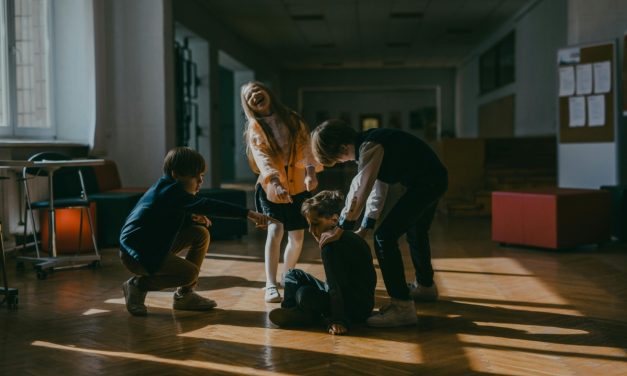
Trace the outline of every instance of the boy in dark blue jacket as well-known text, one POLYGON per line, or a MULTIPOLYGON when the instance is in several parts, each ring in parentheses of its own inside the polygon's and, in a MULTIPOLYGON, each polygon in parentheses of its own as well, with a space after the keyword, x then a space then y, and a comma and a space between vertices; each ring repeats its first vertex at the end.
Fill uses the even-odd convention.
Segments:
POLYGON ((177 287, 174 297, 173 308, 183 310, 208 310, 216 307, 216 302, 199 295, 192 290, 197 282, 200 269, 209 245, 209 227, 211 223, 207 216, 248 219, 252 221, 260 228, 265 228, 271 218, 241 206, 197 196, 203 181, 205 170, 205 161, 201 154, 187 147, 179 147, 168 151, 164 161, 164 175, 144 194, 130 214, 121 230, 120 241, 120 258, 125 267, 135 275, 123 284, 123 288, 127 310, 134 316, 145 316, 147 312, 144 300, 148 291, 158 291, 166 288, 177 287), (187 257, 181 258, 177 254, 187 249, 187 257))
POLYGON ((357 234, 364 237, 374 230, 374 246, 387 291, 392 303, 367 320, 368 325, 376 327, 387 327, 417 324, 416 309, 413 301, 435 301, 439 295, 434 281, 429 238, 428 233, 440 198, 448 187, 448 175, 447 170, 435 153, 425 142, 410 134, 399 130, 382 128, 358 132, 340 120, 328 120, 315 129, 312 136, 312 149, 317 160, 327 167, 339 162, 357 161, 358 173, 353 179, 339 223, 339 228, 331 238, 341 236, 342 229, 353 230, 358 218, 365 212, 357 234), (405 279, 403 262, 398 244, 399 237, 406 234, 415 271, 415 280, 408 284, 405 279), (389 192, 402 188, 402 192, 396 201, 389 192))
MULTIPOLYGON (((299 269, 290 269, 285 277, 284 298, 281 307, 270 312, 269 319, 278 326, 285 327, 311 324, 318 318, 325 319, 329 334, 346 334, 350 324, 364 322, 370 315, 374 306, 374 292, 376 284, 376 273, 374 269, 370 248, 364 240, 354 233, 346 231, 337 239, 324 245, 321 249, 321 256, 326 277, 326 283, 299 269)), ((323 191, 304 201, 301 211, 309 224, 309 231, 317 239, 337 226, 340 212, 343 205, 343 196, 337 191, 323 191)))

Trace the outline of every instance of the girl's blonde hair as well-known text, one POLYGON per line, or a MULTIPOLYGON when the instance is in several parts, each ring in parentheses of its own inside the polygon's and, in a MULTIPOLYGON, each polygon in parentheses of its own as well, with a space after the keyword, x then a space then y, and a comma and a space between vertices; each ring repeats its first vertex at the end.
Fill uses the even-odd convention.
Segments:
POLYGON ((313 131, 311 136, 312 144, 312 151, 315 159, 321 164, 327 167, 333 167, 343 154, 342 146, 355 143, 358 133, 352 127, 345 122, 339 119, 329 119, 321 124, 313 131))
POLYGON ((289 145, 293 145, 294 142, 299 143, 306 142, 306 136, 302 134, 308 132, 307 127, 304 132, 299 132, 301 123, 304 123, 303 119, 295 112, 283 104, 275 94, 264 84, 258 81, 252 81, 245 84, 241 87, 240 97, 243 110, 247 119, 244 132, 244 139, 246 143, 246 152, 251 169, 256 173, 260 172, 255 162, 250 148, 251 126, 255 123, 259 123, 269 143, 268 147, 272 156, 278 156, 282 152, 272 134, 271 130, 264 126, 264 124, 258 120, 259 114, 255 113, 248 105, 245 95, 255 86, 261 89, 267 93, 270 99, 271 112, 287 127, 289 136, 289 145))

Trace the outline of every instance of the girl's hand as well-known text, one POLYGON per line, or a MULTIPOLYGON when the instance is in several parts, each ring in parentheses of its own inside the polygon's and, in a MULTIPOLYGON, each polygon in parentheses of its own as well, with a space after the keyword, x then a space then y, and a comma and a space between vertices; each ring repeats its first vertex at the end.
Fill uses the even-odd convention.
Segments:
POLYGON ((201 215, 196 214, 192 214, 191 217, 192 221, 196 223, 204 226, 208 228, 208 227, 212 226, 212 222, 211 221, 208 217, 201 215))
POLYGON ((346 334, 348 331, 348 329, 341 324, 331 324, 331 325, 328 330, 329 334, 335 335, 339 335, 346 334))
POLYGON ((247 219, 248 219, 254 223, 256 228, 263 229, 267 229, 268 225, 273 222, 278 224, 278 221, 273 218, 257 212, 250 210, 247 215, 247 219))
POLYGON ((343 228, 337 227, 336 228, 329 231, 325 232, 320 235, 319 243, 319 247, 322 249, 325 246, 330 243, 338 240, 341 236, 343 232, 343 228))
POLYGON ((316 189, 318 185, 318 181, 315 173, 312 175, 307 175, 304 180, 304 183, 307 191, 312 191, 316 189))
POLYGON ((292 203, 293 202, 291 196, 290 196, 288 191, 283 186, 278 179, 273 179, 272 183, 276 192, 277 197, 279 201, 292 203))

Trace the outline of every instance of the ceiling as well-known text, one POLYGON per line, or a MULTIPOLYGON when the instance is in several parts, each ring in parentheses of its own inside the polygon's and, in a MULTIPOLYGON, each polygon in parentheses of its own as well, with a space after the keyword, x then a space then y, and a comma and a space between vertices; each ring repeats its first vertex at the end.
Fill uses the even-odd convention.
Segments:
POLYGON ((531 0, 293 0, 200 0, 213 16, 239 37, 275 57, 286 68, 391 67, 408 66, 415 67, 451 67, 456 65, 481 41, 524 7, 531 0))

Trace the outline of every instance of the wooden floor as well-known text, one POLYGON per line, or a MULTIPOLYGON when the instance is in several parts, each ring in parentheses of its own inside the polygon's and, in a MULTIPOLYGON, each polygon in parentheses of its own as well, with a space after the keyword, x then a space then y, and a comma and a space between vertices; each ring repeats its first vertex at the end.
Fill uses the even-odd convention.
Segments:
MULTIPOLYGON (((31 270, 16 274, 13 259, 9 263, 11 286, 19 288, 19 308, 15 312, 0 306, 0 375, 235 375, 502 375, 627 375, 627 249, 618 245, 558 252, 519 248, 503 248, 490 242, 489 219, 440 219, 433 226, 433 258, 442 299, 438 303, 417 304, 418 326, 386 330, 355 327, 348 336, 334 337, 317 328, 306 330, 280 330, 268 321, 267 312, 278 305, 263 303, 264 274, 262 257, 264 233, 257 233, 240 241, 214 242, 203 266, 199 292, 218 301, 218 309, 208 313, 171 311, 171 292, 150 293, 147 300, 149 317, 131 317, 124 308, 121 283, 130 276, 120 265, 115 249, 105 249, 102 268, 58 271, 41 282, 31 270)), ((317 250, 309 235, 299 267, 324 278, 317 250)), ((377 307, 388 299, 379 272, 377 307)))

